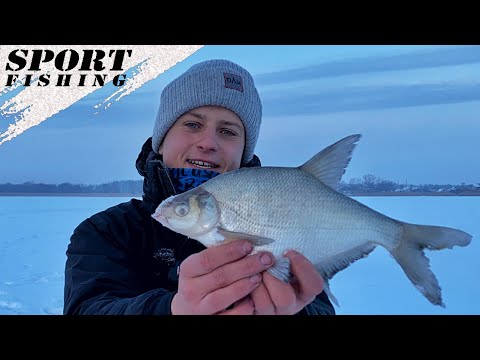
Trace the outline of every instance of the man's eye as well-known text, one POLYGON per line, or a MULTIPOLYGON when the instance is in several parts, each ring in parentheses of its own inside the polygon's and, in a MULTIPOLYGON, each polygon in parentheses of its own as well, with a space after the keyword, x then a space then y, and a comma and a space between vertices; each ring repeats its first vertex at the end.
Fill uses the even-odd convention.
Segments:
POLYGON ((199 125, 196 123, 185 123, 185 127, 186 126, 190 128, 199 128, 199 125))
POLYGON ((234 132, 230 130, 226 129, 222 129, 221 132, 222 133, 229 136, 235 136, 238 135, 234 132))

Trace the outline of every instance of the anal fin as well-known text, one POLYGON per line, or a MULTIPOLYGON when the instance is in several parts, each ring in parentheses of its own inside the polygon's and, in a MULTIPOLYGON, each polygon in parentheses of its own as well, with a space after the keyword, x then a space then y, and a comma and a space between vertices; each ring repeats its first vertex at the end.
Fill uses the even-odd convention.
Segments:
POLYGON ((354 262, 369 255, 376 247, 375 243, 368 242, 351 249, 343 252, 315 264, 315 266, 323 278, 324 280, 324 290, 330 299, 335 305, 339 306, 338 301, 332 293, 329 286, 329 281, 335 274, 344 269, 354 262))

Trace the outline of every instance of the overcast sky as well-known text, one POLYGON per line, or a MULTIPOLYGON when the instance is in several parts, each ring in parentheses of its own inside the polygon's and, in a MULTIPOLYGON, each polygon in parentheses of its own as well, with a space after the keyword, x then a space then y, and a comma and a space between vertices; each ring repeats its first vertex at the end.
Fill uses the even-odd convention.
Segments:
MULTIPOLYGON (((214 58, 225 58, 236 62, 250 70, 255 79, 264 104, 264 117, 256 152, 264 165, 293 166, 299 165, 325 147, 345 136, 355 133, 362 135, 343 180, 370 174, 397 182, 415 184, 479 183, 480 121, 480 46, 408 46, 404 45, 304 46, 220 46, 206 45, 180 63, 106 109, 99 110, 94 107, 116 89, 111 86, 105 86, 17 137, 0 145, 0 182, 22 183, 28 181, 50 183, 64 182, 94 184, 118 180, 140 179, 134 165, 142 144, 151 134, 161 91, 166 84, 196 62, 214 58)), ((0 133, 5 132, 12 120, 0 114, 0 133)), ((1 94, 0 108, 9 95, 1 94)))

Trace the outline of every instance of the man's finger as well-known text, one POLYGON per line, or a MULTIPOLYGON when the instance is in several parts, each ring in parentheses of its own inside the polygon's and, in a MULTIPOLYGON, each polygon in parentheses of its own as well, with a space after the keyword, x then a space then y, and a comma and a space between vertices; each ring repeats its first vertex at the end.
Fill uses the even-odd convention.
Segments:
POLYGON ((261 276, 258 274, 249 278, 245 278, 234 283, 224 288, 219 289, 206 295, 201 301, 200 307, 201 307, 203 313, 217 313, 226 309, 232 304, 250 294, 261 282, 261 276))
POLYGON ((219 267, 228 263, 233 262, 249 254, 253 249, 252 244, 244 240, 236 240, 228 243, 209 248, 198 253, 196 253, 190 256, 180 265, 179 276, 192 278, 207 274, 219 267))
POLYGON ((264 284, 260 284, 256 289, 254 289, 250 295, 251 299, 252 299, 255 310, 255 315, 275 315, 275 307, 268 291, 264 284))
POLYGON ((274 260, 273 256, 269 253, 262 252, 252 255, 246 256, 238 260, 222 266, 203 276, 197 277, 198 285, 203 290, 204 294, 207 294, 221 288, 223 288, 241 279, 250 277, 261 273, 273 264, 274 260))
POLYGON ((319 294, 323 291, 323 279, 311 262, 301 254, 295 251, 290 251, 285 254, 290 260, 291 270, 296 279, 296 289, 299 293, 297 295, 301 301, 304 301, 308 303, 319 294))
POLYGON ((296 304, 296 294, 292 286, 278 279, 267 272, 263 272, 263 282, 272 300, 275 307, 275 314, 279 315, 283 315, 288 313, 290 308, 296 304))
POLYGON ((238 302, 231 308, 219 313, 218 315, 253 315, 254 311, 254 307, 251 299, 248 296, 238 302))

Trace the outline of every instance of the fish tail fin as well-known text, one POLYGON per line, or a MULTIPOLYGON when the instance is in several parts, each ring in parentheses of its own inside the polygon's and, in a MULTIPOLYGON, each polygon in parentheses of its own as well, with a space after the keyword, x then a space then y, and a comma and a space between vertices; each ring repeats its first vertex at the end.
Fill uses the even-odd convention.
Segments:
POLYGON ((419 225, 406 223, 402 222, 403 230, 403 234, 398 246, 390 251, 392 255, 400 265, 408 278, 421 293, 433 304, 445 307, 442 298, 441 288, 436 277, 430 268, 430 262, 424 253, 424 249, 433 250, 439 250, 456 246, 466 246, 471 242, 472 236, 460 230, 439 226, 419 225))

